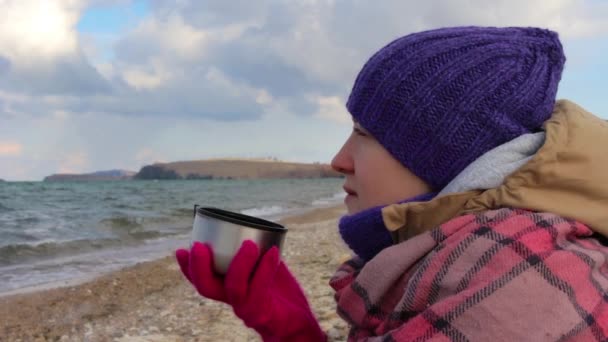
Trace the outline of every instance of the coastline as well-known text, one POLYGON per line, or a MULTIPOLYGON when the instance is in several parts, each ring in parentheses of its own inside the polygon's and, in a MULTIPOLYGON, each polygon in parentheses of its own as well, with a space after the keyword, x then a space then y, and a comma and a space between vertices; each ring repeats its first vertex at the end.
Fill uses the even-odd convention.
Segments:
MULTIPOLYGON (((229 306, 202 298, 182 276, 172 255, 152 261, 144 262, 106 274, 83 283, 75 284, 70 283, 54 288, 44 288, 30 292, 11 294, 0 297, 0 337, 9 341, 150 341, 260 341, 259 337, 254 331, 247 328, 235 317, 229 306)), ((338 205, 278 219, 289 228, 283 256, 289 267, 299 280, 322 327, 330 336, 330 340, 346 340, 346 325, 336 314, 332 291, 328 284, 329 279, 337 267, 350 253, 337 232, 337 219, 346 212, 343 205, 338 205)))

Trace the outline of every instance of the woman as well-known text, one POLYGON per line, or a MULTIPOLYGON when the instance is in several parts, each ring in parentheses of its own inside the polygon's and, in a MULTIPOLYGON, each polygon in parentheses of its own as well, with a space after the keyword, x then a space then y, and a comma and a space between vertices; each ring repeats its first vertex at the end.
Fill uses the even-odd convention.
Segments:
MULTIPOLYGON (((396 39, 373 55, 360 72, 346 105, 355 122, 353 132, 332 162, 333 168, 345 174, 347 215, 340 220, 339 233, 357 256, 343 264, 331 280, 340 316, 351 325, 350 341, 497 340, 513 341, 608 340, 608 248, 605 244, 608 233, 608 157, 603 148, 608 144, 608 125, 572 102, 554 100, 566 57, 556 33, 536 28, 455 27, 421 32, 396 39)), ((203 296, 229 303, 244 323, 258 331, 265 341, 321 341, 327 339, 312 313, 300 287, 274 249, 262 256, 258 268, 253 267, 259 256, 256 244, 245 242, 224 279, 212 273, 210 247, 196 243, 191 251, 179 250, 176 254, 183 272, 203 296)))

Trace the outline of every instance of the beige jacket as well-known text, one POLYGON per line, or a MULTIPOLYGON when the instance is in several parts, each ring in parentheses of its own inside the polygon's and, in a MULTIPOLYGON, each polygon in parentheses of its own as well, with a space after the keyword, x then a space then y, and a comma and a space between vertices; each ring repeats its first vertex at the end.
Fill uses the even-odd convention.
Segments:
POLYGON ((580 221, 604 236, 608 236, 608 123, 588 112, 574 103, 566 100, 561 100, 556 103, 552 116, 543 126, 546 133, 545 143, 528 163, 507 177, 499 187, 483 191, 478 190, 448 194, 429 201, 390 205, 383 209, 383 217, 385 225, 391 232, 395 242, 401 242, 464 214, 507 207, 526 209, 541 212, 549 212, 580 221))

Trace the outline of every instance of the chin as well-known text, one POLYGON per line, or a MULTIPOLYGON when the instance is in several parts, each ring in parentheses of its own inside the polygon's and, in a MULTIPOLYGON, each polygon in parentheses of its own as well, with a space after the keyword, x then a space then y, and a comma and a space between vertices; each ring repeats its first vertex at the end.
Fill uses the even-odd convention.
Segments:
POLYGON ((353 215, 358 213, 362 211, 363 210, 358 207, 360 206, 358 206, 353 203, 348 204, 347 202, 346 206, 348 215, 353 215))
POLYGON ((347 213, 350 215, 357 213, 359 210, 358 211, 358 206, 356 202, 356 198, 355 197, 351 195, 347 195, 344 200, 344 203, 347 209, 347 213))

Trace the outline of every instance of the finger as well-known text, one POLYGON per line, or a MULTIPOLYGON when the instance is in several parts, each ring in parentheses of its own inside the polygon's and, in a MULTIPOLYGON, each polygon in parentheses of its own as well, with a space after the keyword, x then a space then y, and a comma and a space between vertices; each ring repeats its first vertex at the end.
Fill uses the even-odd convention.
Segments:
POLYGON ((298 303, 304 307, 308 307, 309 305, 308 301, 301 286, 299 284, 297 280, 288 268, 286 264, 282 261, 280 261, 275 277, 274 281, 278 284, 284 284, 285 287, 283 289, 287 294, 293 301, 298 303))
POLYGON ((184 249, 179 249, 175 251, 175 256, 178 263, 180 267, 180 269, 183 275, 192 283, 189 272, 189 262, 190 254, 188 250, 184 249))
POLYGON ((222 301, 226 300, 222 279, 213 273, 213 257, 211 249, 208 245, 204 245, 199 242, 195 242, 191 250, 190 265, 190 275, 193 283, 199 293, 203 296, 212 299, 222 301))
POLYGON ((249 282, 259 257, 259 248, 253 241, 247 240, 242 245, 229 266, 225 279, 225 287, 227 297, 232 305, 238 305, 246 300, 247 292, 248 294, 249 282))
POLYGON ((252 293, 257 293, 264 290, 269 288, 274 281, 276 273, 280 263, 280 258, 279 251, 277 247, 273 247, 265 253, 260 262, 251 282, 250 291, 252 293))

